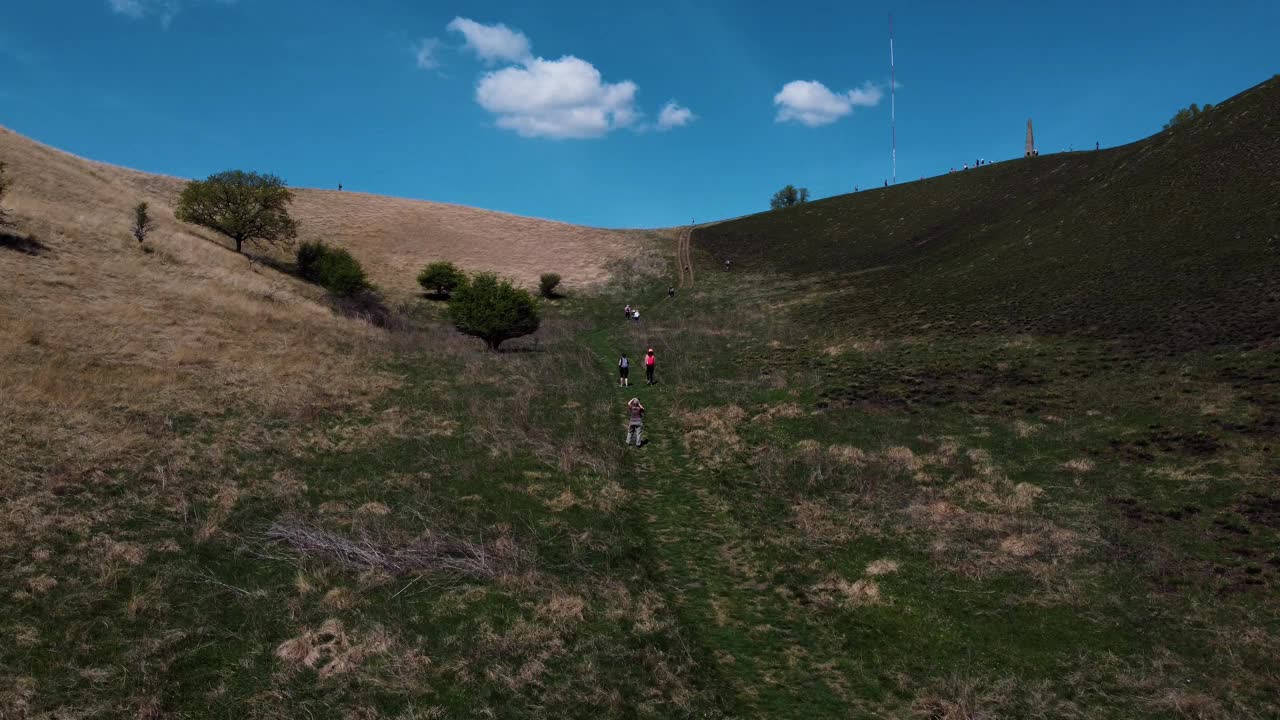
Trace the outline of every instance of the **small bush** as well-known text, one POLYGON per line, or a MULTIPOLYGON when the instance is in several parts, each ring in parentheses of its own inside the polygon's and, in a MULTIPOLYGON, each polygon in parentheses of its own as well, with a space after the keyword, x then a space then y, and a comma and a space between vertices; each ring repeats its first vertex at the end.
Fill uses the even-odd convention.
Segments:
POLYGON ((336 295, 343 297, 351 297, 369 288, 369 283, 360 263, 346 250, 338 248, 329 248, 319 263, 320 284, 336 295))
POLYGON ((514 287, 508 280, 500 280, 494 273, 481 273, 458 289, 448 312, 456 328, 461 332, 484 340, 490 349, 496 351, 502 342, 535 332, 540 324, 535 301, 528 291, 514 287))
POLYGON ((370 288, 367 278, 360 263, 345 249, 329 247, 320 241, 302 243, 297 250, 296 263, 299 275, 309 281, 320 285, 339 297, 353 297, 370 288))
POLYGON ((151 231, 155 228, 156 224, 149 214, 149 206, 147 202, 140 202, 133 209, 133 223, 131 227, 131 232, 133 236, 139 243, 143 243, 147 238, 151 231))
POLYGON ((447 298, 459 287, 466 283, 466 276, 453 263, 445 261, 430 263, 418 274, 417 281, 425 291, 438 297, 447 298))
POLYGON ((299 276, 310 282, 319 283, 318 269, 320 260, 324 255, 327 248, 320 240, 300 243, 296 252, 296 267, 299 276))
POLYGON ((552 300, 560 295, 555 291, 562 279, 560 275, 555 273, 543 273, 540 278, 540 291, 542 296, 552 300))

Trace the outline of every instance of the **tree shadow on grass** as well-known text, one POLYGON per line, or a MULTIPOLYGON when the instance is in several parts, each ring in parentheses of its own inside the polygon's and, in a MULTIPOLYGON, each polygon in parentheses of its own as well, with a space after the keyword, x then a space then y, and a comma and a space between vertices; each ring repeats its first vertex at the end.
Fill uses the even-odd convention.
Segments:
POLYGON ((38 240, 34 235, 28 236, 21 235, 0 229, 0 248, 11 250, 29 255, 38 256, 50 249, 38 240))

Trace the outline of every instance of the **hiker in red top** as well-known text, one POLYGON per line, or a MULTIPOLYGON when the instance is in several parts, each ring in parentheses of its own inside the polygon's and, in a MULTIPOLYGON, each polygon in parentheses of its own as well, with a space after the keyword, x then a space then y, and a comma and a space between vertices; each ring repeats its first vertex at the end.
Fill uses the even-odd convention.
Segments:
POLYGON ((656 359, 653 348, 649 348, 645 357, 645 366, 646 370, 647 384, 651 385, 655 384, 655 380, 654 376, 656 365, 656 359))
POLYGON ((632 398, 628 403, 629 420, 628 431, 624 444, 629 445, 634 440, 636 447, 641 447, 643 443, 642 439, 643 417, 645 409, 637 398, 632 398))

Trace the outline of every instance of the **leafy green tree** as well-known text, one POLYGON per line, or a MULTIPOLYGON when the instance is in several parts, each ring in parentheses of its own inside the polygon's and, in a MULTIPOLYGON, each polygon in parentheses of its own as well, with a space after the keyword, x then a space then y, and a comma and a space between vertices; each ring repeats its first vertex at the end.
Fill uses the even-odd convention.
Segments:
POLYGON ((148 234, 155 228, 156 224, 149 214, 148 206, 148 202, 140 202, 134 207, 133 212, 134 217, 131 231, 136 240, 140 243, 144 242, 148 234))
POLYGON ((770 204, 771 210, 775 210, 789 207, 797 203, 798 199, 798 193, 796 188, 792 185, 788 184, 774 194, 771 199, 770 204))
POLYGON ((504 341, 532 333, 538 329, 540 322, 534 298, 527 291, 513 286, 510 281, 499 279, 494 273, 480 273, 457 289, 449 309, 450 318, 460 332, 482 339, 492 351, 496 351, 504 341))
POLYGON ((10 226, 11 222, 2 203, 5 193, 9 186, 9 182, 5 175, 5 163, 0 160, 0 227, 10 226))
POLYGON ((797 188, 789 183, 774 194, 771 199, 770 204, 770 209, 775 210, 790 207, 798 204, 807 202, 809 198, 809 190, 806 188, 797 188))
POLYGON ((452 263, 444 260, 427 265, 419 274, 417 278, 418 283, 428 292, 447 299, 455 290, 466 282, 466 275, 452 263))
POLYGON ((545 273, 540 276, 540 292, 542 296, 549 299, 553 299, 559 296, 556 290, 562 279, 560 275, 556 273, 545 273))
POLYGON ((203 181, 191 181, 180 194, 175 215, 178 220, 206 227, 222 234, 234 241, 236 252, 241 252, 245 242, 282 246, 288 246, 297 236, 297 223, 289 216, 288 207, 294 197, 282 179, 272 175, 246 172, 237 170, 215 174, 203 181))
POLYGON ((1213 104, 1207 104, 1200 108, 1196 103, 1192 103, 1189 107, 1183 108, 1178 111, 1169 122, 1165 123, 1163 127, 1166 130, 1194 119, 1213 108, 1213 104))

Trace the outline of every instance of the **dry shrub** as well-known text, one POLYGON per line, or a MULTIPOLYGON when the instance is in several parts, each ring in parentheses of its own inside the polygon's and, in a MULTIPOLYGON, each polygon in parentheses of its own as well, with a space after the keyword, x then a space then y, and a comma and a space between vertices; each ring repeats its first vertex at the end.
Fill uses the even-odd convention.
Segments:
POLYGON ((1044 426, 1041 424, 1031 423, 1020 419, 1013 422, 1013 428, 1016 435, 1020 438, 1028 438, 1042 430, 1044 426))
POLYGON ((28 579, 27 584, 33 594, 43 594, 48 592, 58 586, 58 581, 54 578, 48 575, 42 575, 28 579))
POLYGON ((713 407, 694 412, 679 412, 679 418, 685 428, 684 439, 685 445, 705 466, 714 467, 726 463, 743 450, 743 442, 738 433, 738 427, 746 416, 745 411, 736 404, 722 407, 713 407))
POLYGON ((920 471, 923 467, 923 461, 909 448, 899 446, 889 448, 878 455, 878 460, 885 466, 900 473, 913 474, 920 471))
POLYGON ((513 576, 526 562, 525 552, 509 538, 501 537, 490 543, 476 543, 442 533, 428 532, 416 540, 400 547, 392 547, 367 535, 350 538, 296 522, 280 522, 272 525, 264 535, 266 541, 284 545, 303 555, 325 558, 355 570, 366 571, 379 571, 393 575, 429 573, 491 580, 513 576))
POLYGON ((830 608, 838 605, 847 608, 853 608, 881 604, 886 601, 882 596, 879 584, 871 579, 861 579, 851 582, 843 578, 832 576, 812 586, 811 593, 816 606, 830 608))
POLYGON ((866 574, 873 577, 889 574, 896 572, 899 568, 898 562, 890 559, 880 559, 868 564, 866 570, 866 574))
POLYGON ((844 544, 858 537, 875 537, 881 534, 878 528, 871 520, 869 514, 838 507, 832 504, 812 499, 805 499, 791 506, 790 521, 792 526, 811 543, 822 545, 844 544))
POLYGON ((768 422, 772 420, 780 418, 785 419, 793 419, 805 416, 805 412, 797 403, 782 403, 766 407, 766 409, 754 416, 753 422, 768 422))
POLYGON ((1062 464, 1063 469, 1076 474, 1082 474, 1090 472, 1094 469, 1094 463, 1088 459, 1082 458, 1076 458, 1062 464))
POLYGON ((912 708, 916 716, 930 720, 993 720, 997 718, 1008 717, 1016 702, 1015 697, 1017 686, 1012 680, 1006 680, 988 682, 953 674, 916 698, 912 708))
POLYGON ((540 617, 557 626, 566 626, 575 624, 583 621, 586 602, 582 596, 556 592, 552 597, 537 608, 536 614, 540 617))
POLYGON ((862 467, 866 465, 870 459, 867 453, 856 447, 844 445, 833 445, 828 448, 828 454, 836 461, 843 464, 855 467, 862 467))
POLYGON ((355 606, 358 602, 358 597, 350 589, 343 587, 330 589, 323 597, 322 602, 327 606, 336 610, 344 610, 355 606))
POLYGON ((342 621, 328 618, 317 630, 305 629, 301 634, 280 644, 276 650, 277 657, 288 664, 316 670, 321 679, 350 672, 356 669, 369 658, 387 653, 393 646, 392 637, 379 627, 375 627, 362 638, 354 639, 348 635, 342 621))
POLYGON ((831 356, 837 356, 852 352, 867 354, 883 351, 885 344, 881 339, 867 338, 851 338, 823 348, 824 353, 831 356))
POLYGON ((222 524, 229 518, 232 511, 239 500, 241 492, 239 487, 227 481, 217 492, 213 499, 212 507, 204 522, 198 529, 195 536, 197 541, 204 542, 210 539, 219 531, 222 524))

